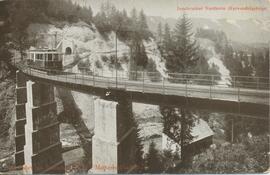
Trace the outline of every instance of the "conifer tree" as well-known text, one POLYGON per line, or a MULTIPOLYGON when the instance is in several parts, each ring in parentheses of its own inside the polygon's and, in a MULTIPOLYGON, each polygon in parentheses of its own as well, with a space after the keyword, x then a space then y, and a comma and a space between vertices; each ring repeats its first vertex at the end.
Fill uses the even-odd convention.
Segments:
POLYGON ((132 20, 132 26, 130 27, 134 28, 133 27, 137 28, 137 24, 138 20, 137 12, 136 8, 133 8, 131 11, 130 16, 132 20))
POLYGON ((0 56, 1 54, 0 61, 0 67, 1 65, 3 69, 2 62, 3 60, 8 66, 10 70, 11 68, 11 54, 8 47, 8 43, 10 38, 9 39, 8 34, 10 29, 8 20, 7 20, 9 15, 8 12, 8 3, 11 3, 7 1, 4 1, 0 4, 4 6, 1 6, 0 8, 1 12, 0 13, 0 20, 2 19, 6 19, 4 22, 0 24, 0 31, 1 35, 0 36, 0 56))
POLYGON ((137 173, 143 173, 144 171, 143 164, 144 166, 143 153, 143 149, 142 138, 141 138, 139 133, 140 131, 139 126, 138 128, 138 123, 136 121, 134 117, 134 115, 132 115, 130 119, 131 120, 130 123, 131 121, 131 126, 135 128, 135 135, 133 139, 137 140, 135 141, 135 145, 136 151, 135 149, 136 154, 135 152, 136 157, 135 160, 138 167, 137 173))
MULTIPOLYGON (((192 41, 192 26, 190 20, 184 14, 183 17, 179 19, 175 27, 174 31, 174 35, 173 40, 170 33, 169 25, 165 24, 163 44, 165 49, 166 66, 169 71, 173 73, 186 72, 191 72, 196 66, 197 61, 199 57, 198 54, 198 49, 196 45, 196 41, 192 41)), ((168 106, 161 106, 160 111, 164 118, 164 130, 163 132, 176 142, 180 144, 181 148, 181 155, 182 165, 186 165, 189 158, 186 149, 189 143, 192 141, 193 137, 191 134, 191 131, 194 125, 195 119, 191 113, 183 108, 172 107, 168 106)))
POLYGON ((198 48, 196 44, 196 41, 192 39, 193 33, 191 32, 192 28, 192 26, 191 21, 187 18, 185 14, 180 18, 179 18, 174 30, 174 39, 173 44, 174 48, 172 49, 174 57, 169 57, 166 62, 166 65, 169 71, 174 73, 185 72, 191 72, 192 70, 195 66, 199 57, 197 52, 198 48))
POLYGON ((161 45, 163 36, 163 33, 161 21, 158 25, 157 32, 157 37, 158 45, 161 45))
POLYGON ((19 51, 21 56, 21 60, 23 59, 25 55, 25 51, 28 46, 28 38, 27 40, 28 35, 26 31, 26 29, 30 23, 31 22, 30 19, 31 9, 29 5, 29 2, 25 0, 15 0, 10 3, 9 8, 10 20, 11 24, 12 24, 10 28, 11 30, 11 34, 12 44, 13 48, 19 51))
POLYGON ((139 31, 141 39, 148 39, 150 36, 150 34, 146 18, 146 15, 145 15, 143 10, 141 10, 139 16, 138 23, 139 31))
POLYGON ((163 117, 164 122, 164 126, 163 133, 164 133, 169 137, 175 141, 175 142, 180 144, 181 148, 181 158, 183 165, 186 165, 187 160, 189 159, 188 154, 186 151, 187 146, 188 146, 193 139, 194 138, 191 134, 192 129, 194 126, 195 120, 196 120, 193 116, 189 111, 182 108, 178 108, 169 106, 160 106, 160 111, 163 117))
POLYGON ((156 148, 156 146, 154 142, 150 142, 152 143, 150 144, 148 154, 146 156, 146 161, 147 173, 162 173, 163 168, 162 159, 162 158, 160 154, 156 148))
POLYGON ((167 22, 164 27, 164 28, 163 43, 165 51, 168 52, 170 51, 172 45, 172 41, 170 28, 167 22))

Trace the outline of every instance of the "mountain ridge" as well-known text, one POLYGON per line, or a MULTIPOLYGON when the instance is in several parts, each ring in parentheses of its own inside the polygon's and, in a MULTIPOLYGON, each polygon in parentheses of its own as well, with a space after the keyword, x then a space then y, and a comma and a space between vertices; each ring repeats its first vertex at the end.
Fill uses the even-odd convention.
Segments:
MULTIPOLYGON (((192 22, 193 26, 193 30, 195 33, 197 28, 204 28, 222 31, 224 31, 228 37, 231 41, 243 43, 247 44, 262 43, 266 43, 270 42, 270 19, 266 20, 258 19, 230 19, 222 18, 218 19, 204 18, 190 18, 192 22)), ((157 31, 157 27, 160 22, 163 24, 168 23, 171 29, 173 30, 176 23, 178 19, 172 18, 166 18, 158 16, 148 16, 147 20, 150 30, 155 33, 157 31)))

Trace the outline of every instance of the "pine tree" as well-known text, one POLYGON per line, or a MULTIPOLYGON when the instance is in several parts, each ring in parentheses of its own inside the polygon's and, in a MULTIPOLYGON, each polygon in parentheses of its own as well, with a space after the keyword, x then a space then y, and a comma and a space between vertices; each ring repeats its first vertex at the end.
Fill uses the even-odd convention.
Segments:
MULTIPOLYGON (((134 115, 132 111, 132 102, 130 98, 129 99, 128 94, 122 94, 122 95, 118 101, 119 105, 118 107, 120 112, 119 112, 117 120, 122 124, 118 129, 119 134, 125 134, 128 130, 129 132, 129 137, 125 138, 125 139, 119 146, 119 150, 121 150, 118 155, 119 157, 119 161, 118 163, 122 165, 122 171, 125 171, 125 168, 130 168, 130 166, 136 165, 136 171, 134 168, 133 172, 136 173, 142 173, 144 172, 144 168, 143 153, 143 149, 142 140, 139 133, 140 131, 138 127, 138 125, 134 117, 134 115), (131 148, 127 151, 126 149, 127 147, 131 148)), ((118 173, 122 173, 124 172, 120 172, 118 173)))
POLYGON ((163 133, 164 133, 169 137, 175 141, 175 142, 180 144, 181 148, 181 159, 184 166, 185 166, 187 161, 188 161, 189 157, 187 152, 186 149, 189 144, 193 139, 194 138, 191 134, 192 128, 194 127, 196 119, 194 117, 189 111, 182 108, 178 108, 169 106, 160 106, 160 111, 163 117, 164 122, 164 126, 163 133))
MULTIPOLYGON (((4 23, 0 24, 0 34, 1 32, 0 39, 0 56, 1 54, 0 61, 0 65, 3 69, 5 67, 3 66, 2 65, 2 60, 8 66, 9 70, 12 68, 11 63, 11 54, 8 47, 7 43, 8 43, 10 39, 8 36, 9 31, 10 29, 8 20, 5 20, 4 23)), ((8 13, 8 3, 11 3, 7 1, 2 1, 4 2, 0 2, 2 6, 0 8, 1 12, 0 13, 0 19, 8 19, 9 14, 8 13)))
POLYGON ((107 32, 111 31, 111 29, 108 23, 108 22, 105 12, 98 12, 94 18, 94 22, 97 28, 101 34, 105 34, 107 32))
POLYGON ((192 37, 193 33, 191 32, 192 28, 192 26, 191 21, 185 16, 187 15, 183 15, 183 17, 179 19, 175 27, 174 34, 174 44, 173 53, 174 57, 169 57, 166 62, 167 63, 166 65, 169 71, 174 73, 181 72, 192 72, 192 70, 195 66, 197 62, 198 58, 198 54, 197 52, 198 48, 196 44, 196 40, 192 41, 192 37))
POLYGON ((172 41, 170 28, 167 22, 164 27, 163 43, 165 51, 168 53, 172 47, 171 48, 172 44, 172 41))
MULTIPOLYGON (((133 8, 131 11, 130 16, 133 22, 133 25, 136 25, 138 20, 137 12, 136 8, 133 8)), ((131 26, 134 27, 136 26, 131 26)))
POLYGON ((146 156, 146 161, 147 173, 162 173, 163 169, 162 158, 158 151, 155 147, 156 146, 154 142, 150 142, 152 143, 150 144, 148 154, 146 156))
POLYGON ((143 66, 141 67, 145 68, 148 62, 148 58, 146 53, 144 45, 142 44, 143 43, 139 44, 137 48, 138 50, 135 52, 137 53, 136 60, 136 64, 139 66, 143 66))
MULTIPOLYGON (((269 77, 269 59, 270 61, 269 54, 269 49, 268 49, 263 53, 259 53, 258 57, 257 55, 256 63, 255 72, 256 72, 256 76, 265 77, 269 77)), ((266 81, 269 82, 269 81, 270 80, 266 81)))
POLYGON ((15 49, 19 51, 21 56, 21 60, 23 59, 26 54, 25 51, 27 48, 29 43, 28 42, 28 38, 27 40, 28 35, 26 31, 26 29, 30 23, 31 22, 30 18, 32 13, 32 8, 29 7, 29 2, 26 0, 15 0, 11 2, 9 8, 8 6, 10 17, 10 23, 12 24, 10 28, 11 29, 11 33, 12 45, 14 48, 15 49))
POLYGON ((175 164, 174 162, 175 158, 173 157, 177 156, 171 152, 173 151, 169 150, 164 150, 162 153, 162 159, 165 174, 166 173, 173 173, 175 168, 175 164))
POLYGON ((142 167, 144 167, 143 152, 143 148, 142 139, 139 134, 140 130, 136 121, 134 117, 134 115, 132 115, 131 118, 131 126, 135 128, 135 135, 133 139, 135 139, 136 140, 135 145, 136 149, 135 152, 136 158, 135 160, 138 167, 137 173, 142 173, 144 172, 144 168, 142 167))
POLYGON ((134 50, 133 47, 135 47, 135 46, 139 40, 139 32, 138 17, 136 8, 133 8, 130 13, 129 29, 129 33, 131 42, 131 46, 132 48, 130 49, 134 50))
POLYGON ((163 36, 162 26, 161 21, 158 25, 157 32, 157 37, 158 45, 161 45, 163 36))
POLYGON ((150 32, 149 31, 147 23, 145 13, 144 15, 143 9, 140 13, 138 17, 137 12, 137 11, 134 7, 131 12, 131 15, 130 36, 131 59, 130 64, 130 71, 134 71, 135 69, 135 76, 134 74, 130 74, 130 78, 133 79, 137 79, 137 74, 138 66, 141 66, 141 69, 146 67, 148 60, 143 43, 143 40, 148 38, 150 32))
MULTIPOLYGON (((196 67, 198 56, 196 42, 191 39, 192 35, 191 30, 192 28, 191 23, 184 14, 183 17, 179 19, 174 31, 174 40, 172 40, 170 32, 169 25, 165 23, 164 36, 164 46, 166 62, 166 66, 170 72, 189 72, 196 67)), ((193 137, 191 134, 191 131, 194 125, 195 119, 191 113, 187 110, 173 107, 165 106, 161 106, 160 111, 164 118, 164 133, 181 145, 181 159, 184 166, 189 158, 189 156, 186 151, 187 145, 192 141, 193 137)))
POLYGON ((148 39, 150 36, 150 34, 146 18, 146 15, 145 15, 143 10, 141 10, 139 16, 138 23, 139 31, 141 39, 148 39))

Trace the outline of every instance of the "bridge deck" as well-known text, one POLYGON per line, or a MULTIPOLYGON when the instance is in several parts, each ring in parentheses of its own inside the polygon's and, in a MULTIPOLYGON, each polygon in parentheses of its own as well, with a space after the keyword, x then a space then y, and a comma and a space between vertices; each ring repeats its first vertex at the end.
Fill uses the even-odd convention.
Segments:
POLYGON ((255 84, 256 89, 238 86, 232 87, 221 85, 214 85, 212 80, 208 85, 203 85, 192 83, 196 79, 192 79, 193 81, 186 80, 187 83, 172 83, 167 79, 157 82, 153 82, 146 78, 145 79, 140 77, 139 81, 130 80, 126 77, 106 77, 83 73, 77 74, 66 72, 50 72, 42 70, 38 70, 27 66, 19 66, 17 67, 32 79, 46 83, 50 83, 60 87, 68 88, 72 90, 89 93, 93 95, 100 96, 109 100, 117 100, 115 98, 126 94, 132 98, 132 101, 142 103, 158 105, 169 105, 188 108, 198 110, 209 110, 213 112, 222 112, 241 115, 268 117, 269 113, 269 91, 264 87, 268 88, 268 84, 261 85, 255 84), (107 96, 108 91, 111 95, 107 96))
POLYGON ((135 81, 129 80, 125 78, 119 77, 107 77, 88 75, 82 74, 62 73, 50 73, 43 71, 34 69, 27 67, 29 68, 22 70, 27 74, 32 76, 55 81, 66 83, 96 87, 107 89, 110 88, 124 89, 127 91, 135 92, 139 92, 155 94, 170 95, 186 97, 191 97, 212 99, 216 99, 228 101, 232 101, 239 102, 237 101, 252 103, 269 105, 269 90, 241 88, 239 87, 228 87, 217 85, 202 85, 192 84, 186 83, 186 84, 166 82, 166 81, 159 82, 141 81, 135 81))

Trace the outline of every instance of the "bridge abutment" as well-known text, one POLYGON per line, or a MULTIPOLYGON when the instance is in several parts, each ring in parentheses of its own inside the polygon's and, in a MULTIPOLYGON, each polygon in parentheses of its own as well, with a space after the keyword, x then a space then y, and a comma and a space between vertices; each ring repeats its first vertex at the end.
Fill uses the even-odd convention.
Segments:
POLYGON ((27 96, 27 102, 25 106, 26 112, 25 138, 24 155, 24 160, 25 162, 23 167, 24 173, 30 174, 35 173, 65 173, 65 167, 64 162, 62 156, 62 146, 60 141, 59 130, 59 123, 57 120, 57 115, 56 104, 54 94, 54 86, 38 83, 30 80, 26 82, 27 96))
POLYGON ((95 134, 92 140, 92 173, 108 173, 112 174, 121 173, 135 172, 137 168, 135 154, 136 147, 135 145, 136 139, 134 139, 135 135, 135 130, 130 121, 130 117, 132 117, 132 105, 131 101, 120 101, 116 102, 112 101, 108 101, 101 99, 95 99, 94 102, 95 128, 95 134))

